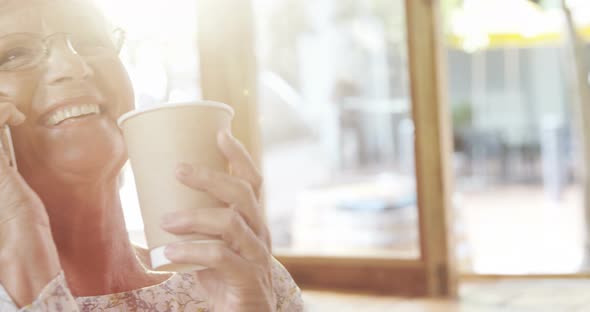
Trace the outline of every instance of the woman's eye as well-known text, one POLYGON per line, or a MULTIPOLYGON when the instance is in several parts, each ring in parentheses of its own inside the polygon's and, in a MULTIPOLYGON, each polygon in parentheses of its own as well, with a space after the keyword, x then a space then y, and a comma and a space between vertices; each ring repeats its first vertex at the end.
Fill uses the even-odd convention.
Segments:
POLYGON ((34 54, 32 50, 24 47, 17 47, 9 50, 0 54, 0 68, 11 67, 9 68, 14 68, 26 65, 27 62, 34 58, 34 54))

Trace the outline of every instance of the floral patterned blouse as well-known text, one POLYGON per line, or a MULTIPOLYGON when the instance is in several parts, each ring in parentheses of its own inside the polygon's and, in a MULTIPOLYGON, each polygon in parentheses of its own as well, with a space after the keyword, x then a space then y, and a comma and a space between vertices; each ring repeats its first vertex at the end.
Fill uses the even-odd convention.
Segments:
MULTIPOLYGON (((63 272, 46 286, 38 298, 30 305, 21 309, 17 307, 4 289, 0 284, 0 311, 5 312, 84 312, 89 311, 112 312, 208 312, 208 305, 198 292, 197 282, 195 274, 186 273, 182 274, 177 273, 163 283, 131 291, 101 296, 85 297, 74 297, 69 290, 63 272)), ((276 303, 276 311, 294 312, 303 310, 303 303, 300 290, 284 267, 275 259, 272 270, 273 284, 276 303)))

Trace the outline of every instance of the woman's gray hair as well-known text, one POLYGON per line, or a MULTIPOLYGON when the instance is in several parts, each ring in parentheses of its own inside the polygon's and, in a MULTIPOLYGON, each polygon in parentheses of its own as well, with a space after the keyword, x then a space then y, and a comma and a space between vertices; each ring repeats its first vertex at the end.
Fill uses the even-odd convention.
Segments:
POLYGON ((34 9, 34 6, 40 5, 41 6, 46 5, 50 5, 60 3, 73 4, 75 5, 76 3, 83 4, 87 7, 92 11, 92 18, 96 21, 104 25, 106 28, 105 30, 110 32, 115 29, 116 25, 113 24, 110 19, 106 16, 104 11, 97 5, 97 1, 93 0, 0 0, 0 14, 4 11, 11 9, 21 10, 34 9))

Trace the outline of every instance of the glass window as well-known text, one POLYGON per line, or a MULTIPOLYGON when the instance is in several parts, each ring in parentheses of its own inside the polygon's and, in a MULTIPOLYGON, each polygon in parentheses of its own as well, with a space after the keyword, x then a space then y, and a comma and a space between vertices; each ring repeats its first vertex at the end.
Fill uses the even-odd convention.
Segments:
MULTIPOLYGON (((486 42, 476 51, 465 52, 465 46, 449 45, 448 60, 449 93, 454 127, 456 183, 455 203, 459 213, 463 234, 458 242, 459 248, 465 251, 461 259, 461 271, 498 274, 571 273, 580 270, 584 257, 585 231, 580 164, 575 113, 572 109, 577 99, 571 83, 575 78, 571 71, 573 63, 565 40, 557 40, 561 35, 561 11, 558 4, 549 5, 543 10, 523 0, 513 14, 504 16, 506 3, 487 2, 490 9, 485 12, 478 11, 476 1, 468 1, 475 6, 470 7, 464 2, 462 29, 454 29, 465 43, 474 34, 467 29, 482 31, 483 24, 487 26, 486 42), (534 33, 519 37, 519 25, 534 25, 534 33), (495 27, 490 23, 496 20, 502 24, 495 27), (558 24, 552 23, 557 15, 558 24), (504 31, 512 31, 509 37, 504 31)), ((574 8, 579 27, 589 28, 588 5, 574 8)))
POLYGON ((308 0, 256 0, 254 5, 257 24, 260 99, 259 108, 262 131, 266 205, 276 252, 283 253, 317 255, 418 257, 419 252, 414 161, 414 133, 409 95, 406 41, 403 1, 379 0, 308 0))

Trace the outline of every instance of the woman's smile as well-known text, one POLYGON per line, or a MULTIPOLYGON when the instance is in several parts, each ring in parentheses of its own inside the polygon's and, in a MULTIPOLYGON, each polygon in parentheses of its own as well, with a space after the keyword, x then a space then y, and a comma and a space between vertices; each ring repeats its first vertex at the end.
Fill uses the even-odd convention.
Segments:
POLYGON ((81 121, 86 120, 93 117, 99 116, 101 112, 99 104, 73 104, 60 108, 56 109, 56 111, 51 113, 51 116, 46 120, 46 125, 52 127, 59 127, 67 125, 76 124, 81 121))
POLYGON ((39 118, 39 124, 52 129, 69 127, 74 126, 84 126, 89 122, 103 116, 102 114, 105 110, 102 99, 95 96, 87 95, 65 99, 54 104, 39 118))

